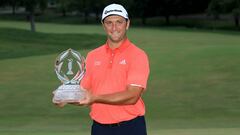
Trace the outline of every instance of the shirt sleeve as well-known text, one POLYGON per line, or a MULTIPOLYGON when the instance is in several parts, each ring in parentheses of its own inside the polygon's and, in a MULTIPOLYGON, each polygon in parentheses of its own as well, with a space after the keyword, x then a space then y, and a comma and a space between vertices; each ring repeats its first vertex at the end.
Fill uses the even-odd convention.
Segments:
POLYGON ((143 52, 141 53, 140 53, 131 61, 128 73, 127 84, 129 85, 142 87, 142 88, 146 89, 148 77, 149 75, 149 63, 147 55, 143 52))
POLYGON ((86 66, 85 64, 86 67, 84 76, 80 83, 80 86, 84 89, 91 89, 91 72, 90 59, 88 55, 85 62, 86 66))

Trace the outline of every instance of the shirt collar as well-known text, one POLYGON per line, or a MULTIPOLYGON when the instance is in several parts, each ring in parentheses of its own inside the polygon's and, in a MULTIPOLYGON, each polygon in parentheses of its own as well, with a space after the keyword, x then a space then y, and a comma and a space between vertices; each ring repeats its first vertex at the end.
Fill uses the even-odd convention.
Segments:
POLYGON ((113 50, 110 48, 108 42, 105 43, 106 52, 107 51, 117 51, 121 52, 125 50, 131 43, 128 39, 127 37, 118 48, 116 48, 113 50))

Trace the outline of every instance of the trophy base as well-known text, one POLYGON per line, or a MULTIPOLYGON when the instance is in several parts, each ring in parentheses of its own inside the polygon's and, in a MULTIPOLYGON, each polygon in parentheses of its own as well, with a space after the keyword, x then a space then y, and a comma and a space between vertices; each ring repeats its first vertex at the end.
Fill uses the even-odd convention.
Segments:
POLYGON ((66 85, 64 84, 60 86, 52 93, 54 93, 53 102, 56 103, 65 103, 78 102, 83 99, 84 99, 85 95, 85 92, 84 91, 80 89, 80 85, 66 85))

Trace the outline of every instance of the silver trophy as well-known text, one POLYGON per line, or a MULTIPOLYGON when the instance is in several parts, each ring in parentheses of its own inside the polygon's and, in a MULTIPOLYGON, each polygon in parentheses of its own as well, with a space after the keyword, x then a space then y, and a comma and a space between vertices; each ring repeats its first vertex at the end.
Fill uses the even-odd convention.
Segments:
POLYGON ((53 93, 54 94, 53 99, 52 99, 54 103, 65 103, 76 102, 83 99, 85 96, 85 94, 83 90, 81 90, 80 86, 80 82, 84 75, 85 71, 85 60, 83 56, 78 52, 70 48, 70 49, 67 50, 63 52, 56 58, 55 65, 55 71, 58 78, 62 83, 62 85, 57 88, 53 93))

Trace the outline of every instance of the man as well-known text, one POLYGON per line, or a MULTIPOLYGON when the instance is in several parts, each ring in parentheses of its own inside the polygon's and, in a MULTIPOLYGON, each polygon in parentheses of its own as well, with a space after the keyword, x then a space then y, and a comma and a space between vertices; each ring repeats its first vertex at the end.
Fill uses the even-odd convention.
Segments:
POLYGON ((149 71, 149 65, 147 55, 128 40, 126 33, 129 27, 130 23, 127 12, 124 7, 118 4, 111 4, 104 8, 102 15, 102 25, 107 35, 107 40, 105 44, 94 50, 88 53, 86 60, 86 73, 80 85, 81 85, 82 89, 86 90, 86 99, 73 104, 78 105, 86 105, 91 107, 90 115, 93 120, 92 131, 92 135, 147 135, 144 116, 145 112, 144 101, 140 98, 146 88, 149 71))

